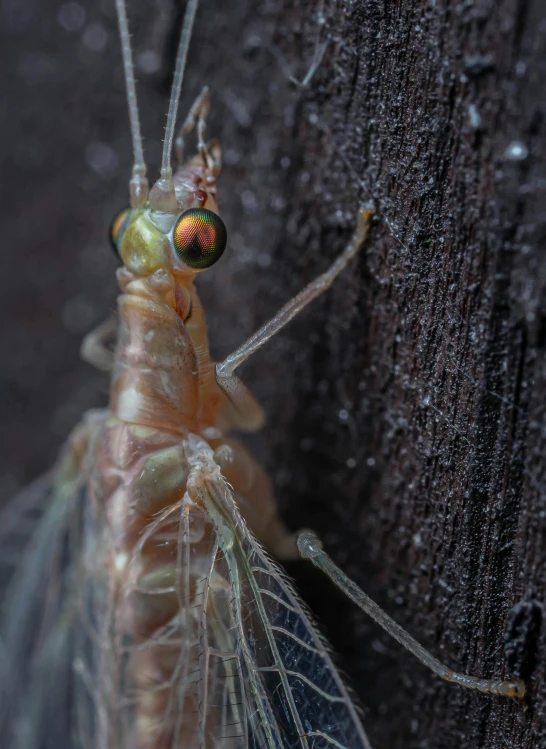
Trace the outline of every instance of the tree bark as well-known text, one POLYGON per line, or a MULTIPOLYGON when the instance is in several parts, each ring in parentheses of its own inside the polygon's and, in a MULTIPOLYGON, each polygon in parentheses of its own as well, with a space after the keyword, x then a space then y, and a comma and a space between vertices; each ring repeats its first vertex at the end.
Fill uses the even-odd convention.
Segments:
MULTIPOLYGON (((281 509, 290 527, 313 526, 336 561, 402 625, 454 669, 484 676, 522 676, 530 692, 524 704, 472 693, 440 682, 302 563, 290 566, 303 596, 320 617, 363 708, 365 725, 375 749, 535 748, 546 745, 543 601, 546 589, 546 421, 546 306, 544 98, 546 79, 546 5, 539 0, 392 2, 202 0, 181 104, 184 111, 203 83, 211 84, 214 106, 208 133, 221 139, 225 164, 219 187, 220 206, 230 233, 229 255, 201 281, 215 355, 223 357, 332 260, 350 236, 359 203, 373 198, 378 213, 368 247, 331 290, 252 360, 241 374, 266 405, 270 423, 253 443, 274 478, 281 509), (320 61, 307 87, 297 87, 288 78, 303 79, 316 54, 320 61)), ((3 455, 4 494, 50 462, 59 443, 82 410, 103 401, 104 379, 77 363, 77 340, 113 306, 115 261, 106 254, 107 223, 126 202, 130 146, 112 4, 81 3, 85 20, 68 22, 54 3, 5 9, 6 62, 4 140, 11 148, 4 164, 4 321, 3 427, 13 449, 3 455)), ((129 3, 140 82, 140 103, 151 163, 157 164, 177 9, 160 1, 129 3)))

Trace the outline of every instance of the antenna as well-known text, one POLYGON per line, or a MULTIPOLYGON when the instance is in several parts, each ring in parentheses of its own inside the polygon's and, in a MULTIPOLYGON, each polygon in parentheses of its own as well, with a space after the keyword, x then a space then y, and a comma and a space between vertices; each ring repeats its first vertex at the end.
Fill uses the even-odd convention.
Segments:
POLYGON ((160 178, 153 187, 150 196, 150 202, 153 209, 172 213, 177 212, 178 208, 172 176, 171 159, 178 106, 188 51, 195 17, 198 5, 198 0, 188 0, 184 17, 180 40, 178 48, 172 86, 163 147, 160 178))
POLYGON ((191 38, 194 20, 198 4, 198 0, 189 0, 187 5, 179 44, 177 54, 166 126, 162 157, 161 176, 163 177, 167 176, 166 172, 171 170, 171 157, 178 106, 181 90, 187 55, 191 38))
POLYGON ((134 159, 132 175, 130 182, 131 205, 134 209, 144 204, 148 197, 148 182, 146 178, 146 166, 144 158, 137 100, 131 44, 126 9, 125 0, 116 0, 116 7, 124 68, 126 90, 134 159))

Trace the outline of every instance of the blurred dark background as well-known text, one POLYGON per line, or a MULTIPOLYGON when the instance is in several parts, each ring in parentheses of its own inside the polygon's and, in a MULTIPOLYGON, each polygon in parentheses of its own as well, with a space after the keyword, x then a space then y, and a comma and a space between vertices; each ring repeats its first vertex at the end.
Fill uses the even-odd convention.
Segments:
MULTIPOLYGON (((486 676, 516 674, 528 679, 531 695, 526 707, 443 686, 300 563, 289 567, 303 595, 319 616, 363 705, 365 725, 375 749, 540 747, 546 743, 542 607, 546 590, 545 387, 546 308, 544 97, 546 78, 546 9, 540 0, 394 2, 327 0, 201 0, 180 109, 184 114, 204 83, 212 88, 209 134, 220 138, 225 158, 218 199, 230 236, 223 262, 199 278, 215 357, 225 356, 340 252, 352 229, 359 201, 374 196, 379 216, 369 248, 328 294, 246 365, 242 375, 266 406, 270 424, 252 443, 274 478, 282 513, 291 527, 316 527, 337 561, 410 631, 453 667, 486 676), (316 55, 326 50, 307 88, 299 87, 316 55)), ((85 410, 106 404, 108 380, 79 360, 80 339, 115 307, 117 262, 107 240, 111 218, 126 205, 131 149, 113 1, 1 0, 1 280, 0 487, 3 502, 53 463, 62 442, 85 410)), ((151 179, 157 172, 173 60, 183 6, 174 0, 132 0, 129 4, 143 130, 151 179)))

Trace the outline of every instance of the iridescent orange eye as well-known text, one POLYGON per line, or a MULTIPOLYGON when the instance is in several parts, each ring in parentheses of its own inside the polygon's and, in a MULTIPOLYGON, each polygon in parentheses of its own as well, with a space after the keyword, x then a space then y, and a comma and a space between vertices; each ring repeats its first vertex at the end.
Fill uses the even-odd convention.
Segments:
POLYGON ((115 218, 110 227, 110 241, 117 255, 119 256, 122 236, 129 223, 132 210, 128 208, 120 212, 115 218))
POLYGON ((191 208, 181 215, 174 227, 173 240, 174 248, 177 255, 184 264, 193 269, 206 269, 216 262, 224 252, 227 240, 227 231, 222 219, 213 211, 203 208, 191 208))

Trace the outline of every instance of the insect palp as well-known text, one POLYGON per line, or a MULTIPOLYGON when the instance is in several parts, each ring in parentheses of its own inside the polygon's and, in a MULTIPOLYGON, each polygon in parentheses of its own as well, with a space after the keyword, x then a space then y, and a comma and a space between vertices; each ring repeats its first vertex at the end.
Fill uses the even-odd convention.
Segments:
POLYGON ((197 149, 207 173, 207 183, 213 185, 221 170, 221 149, 218 139, 213 139, 207 143, 205 138, 206 122, 210 108, 210 94, 208 86, 204 86, 192 105, 175 141, 175 151, 178 164, 182 167, 184 163, 184 149, 186 136, 196 127, 197 133, 197 149))
POLYGON ((205 140, 206 121, 210 108, 210 95, 208 86, 204 86, 202 90, 194 102, 175 140, 175 147, 176 157, 179 165, 183 165, 184 142, 186 137, 196 125, 197 129, 198 150, 202 157, 206 168, 210 168, 210 157, 205 140))

